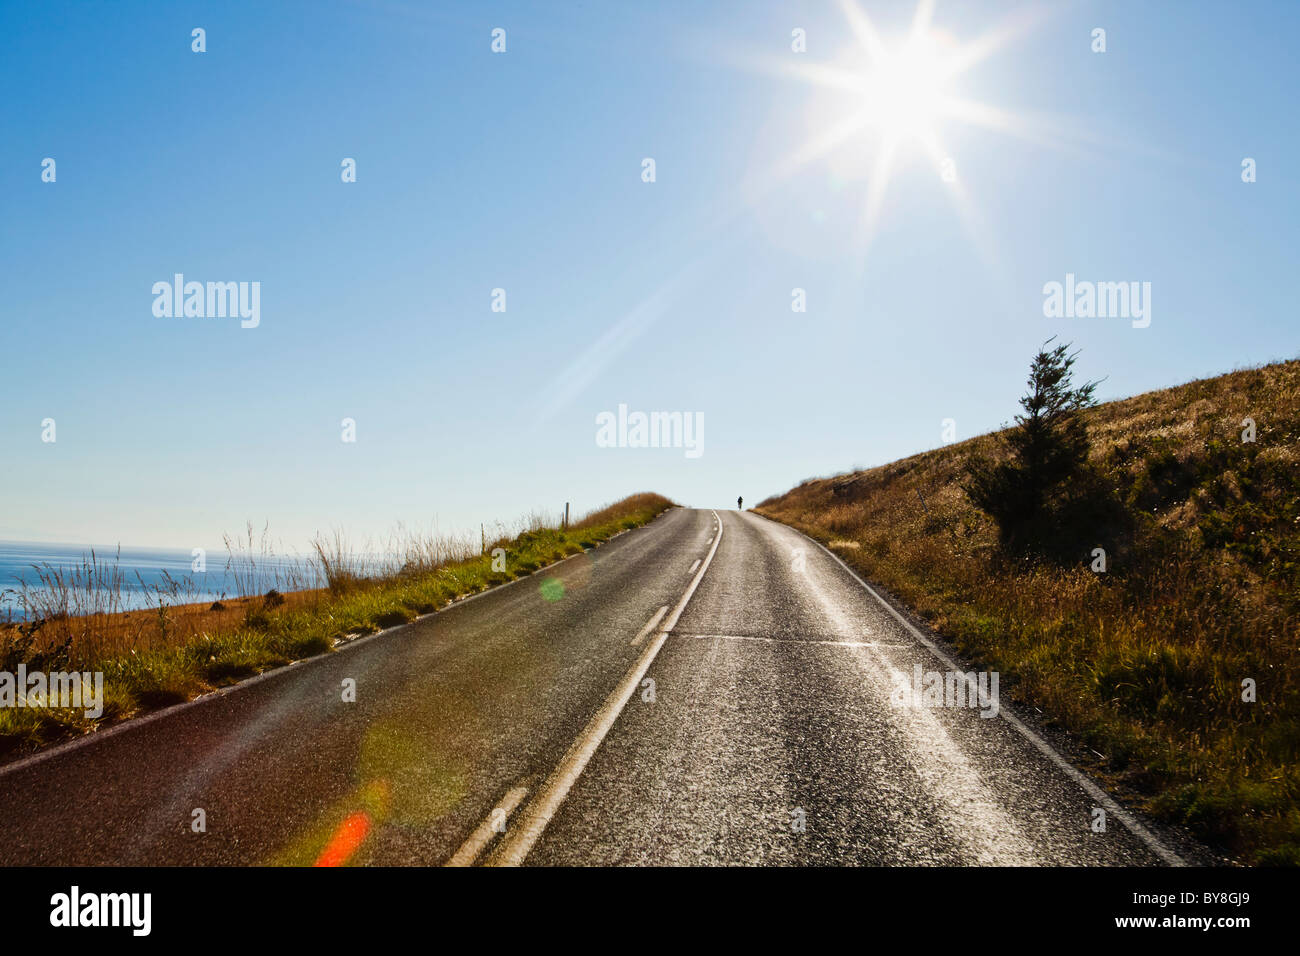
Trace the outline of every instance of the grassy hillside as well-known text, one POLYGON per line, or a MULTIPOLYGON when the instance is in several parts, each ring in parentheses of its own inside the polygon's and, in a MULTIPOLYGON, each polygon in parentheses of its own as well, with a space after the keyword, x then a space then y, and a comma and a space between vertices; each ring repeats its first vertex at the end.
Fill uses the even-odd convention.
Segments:
MULTIPOLYGON (((1300 360, 1203 380, 1098 406, 1086 412, 1092 443, 1090 464, 1123 509, 1122 519, 1058 545, 1077 556, 1076 563, 1012 560, 997 548, 997 528, 960 490, 971 454, 999 455, 1000 445, 988 434, 865 471, 812 481, 759 504, 757 512, 799 528, 827 544, 853 566, 898 596, 964 654, 1001 673, 1004 693, 1036 707, 1102 755, 1092 770, 1141 797, 1155 816, 1182 824, 1248 862, 1300 864, 1300 676, 1297 671, 1300 617, 1300 360), (1093 548, 1106 549, 1106 573, 1091 571, 1093 548), (1242 441, 1243 418, 1256 422, 1255 442, 1242 441), (1256 682, 1257 701, 1242 701, 1245 679, 1256 682)), ((1008 411, 1017 395, 1008 387, 1008 411)))
MULTIPOLYGON (((47 569, 42 576, 53 585, 35 606, 42 614, 31 622, 0 627, 0 671, 15 672, 19 664, 45 672, 103 672, 105 709, 99 720, 86 719, 83 710, 33 707, 0 707, 0 759, 16 756, 79 733, 196 696, 290 662, 328 652, 354 638, 406 622, 466 596, 534 572, 565 557, 596 546, 616 534, 648 522, 673 504, 662 496, 647 493, 630 496, 561 529, 535 516, 523 532, 484 543, 406 535, 395 552, 381 561, 353 552, 340 537, 317 539, 315 559, 301 577, 322 581, 324 587, 238 598, 203 605, 162 603, 156 610, 89 614, 71 613, 78 606, 116 607, 116 594, 86 595, 86 590, 119 588, 123 576, 103 567, 64 572, 47 569), (493 549, 504 548, 504 570, 493 570, 493 549)), ((544 576, 539 586, 543 599, 556 593, 553 580, 544 576)), ((247 551, 231 553, 251 565, 261 556, 250 558, 247 551)))

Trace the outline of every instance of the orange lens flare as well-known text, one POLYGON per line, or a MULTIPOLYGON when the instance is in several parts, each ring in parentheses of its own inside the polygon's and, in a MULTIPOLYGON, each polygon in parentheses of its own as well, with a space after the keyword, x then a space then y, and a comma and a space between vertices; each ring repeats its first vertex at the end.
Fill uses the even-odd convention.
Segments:
POLYGON ((343 865, 356 851, 367 836, 371 826, 369 815, 362 810, 349 816, 341 823, 316 861, 314 865, 318 867, 335 867, 343 865))

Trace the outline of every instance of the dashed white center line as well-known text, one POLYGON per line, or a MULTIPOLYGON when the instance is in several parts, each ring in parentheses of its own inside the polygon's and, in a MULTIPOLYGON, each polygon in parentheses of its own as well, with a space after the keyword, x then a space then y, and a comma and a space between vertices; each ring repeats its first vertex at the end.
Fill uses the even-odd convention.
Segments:
POLYGON ((572 745, 557 767, 522 812, 518 823, 483 861, 490 866, 520 866, 537 841, 632 696, 691 599, 717 551, 721 536, 720 532, 710 552, 672 611, 654 631, 653 636, 635 663, 572 745))
POLYGON ((521 786, 512 789, 507 793, 499 806, 493 809, 454 855, 444 865, 451 867, 467 867, 472 865, 484 848, 498 831, 497 811, 501 811, 503 815, 499 818, 502 822, 517 808, 527 793, 527 789, 521 786))
POLYGON ((648 634, 652 632, 668 611, 668 606, 666 605, 661 607, 643 627, 637 635, 630 642, 630 646, 637 646, 648 634))
POLYGON ((688 573, 693 575, 701 563, 701 559, 696 559, 689 569, 688 573))

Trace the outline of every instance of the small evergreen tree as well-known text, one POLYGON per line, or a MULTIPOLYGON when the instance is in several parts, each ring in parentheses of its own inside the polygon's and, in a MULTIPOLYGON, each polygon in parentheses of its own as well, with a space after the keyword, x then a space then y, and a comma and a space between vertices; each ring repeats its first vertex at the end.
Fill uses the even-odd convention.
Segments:
POLYGON ((1098 381, 1073 387, 1072 370, 1077 353, 1070 354, 1067 344, 1048 349, 1051 339, 1044 343, 1031 363, 1027 393, 1019 400, 1023 412, 1015 417, 1016 425, 1001 436, 1004 454, 997 462, 977 456, 968 466, 965 490, 971 501, 997 521, 1002 547, 1022 550, 1035 547, 1051 529, 1054 508, 1072 480, 1081 476, 1086 469, 1089 444, 1083 410, 1095 404, 1094 394, 1098 381))

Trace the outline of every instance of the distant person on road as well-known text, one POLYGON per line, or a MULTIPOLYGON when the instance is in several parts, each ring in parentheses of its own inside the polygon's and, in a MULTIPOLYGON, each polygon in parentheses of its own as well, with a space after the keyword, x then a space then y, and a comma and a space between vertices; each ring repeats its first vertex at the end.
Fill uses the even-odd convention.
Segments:
POLYGON ((737 509, 742 511, 743 505, 743 497, 738 496, 737 503, 737 509))

